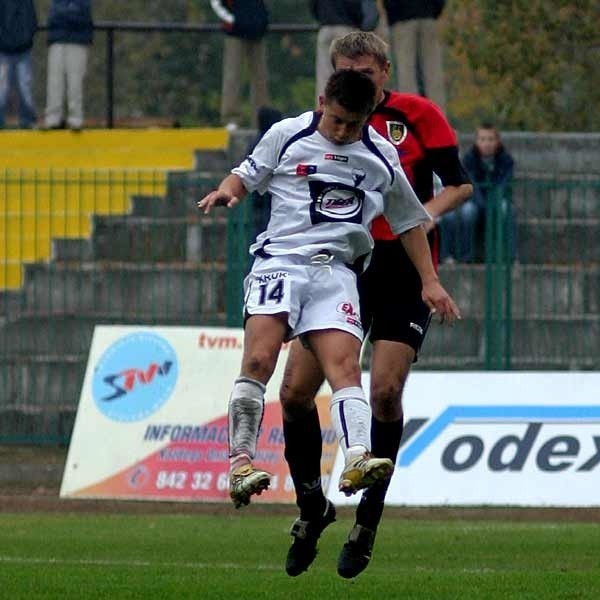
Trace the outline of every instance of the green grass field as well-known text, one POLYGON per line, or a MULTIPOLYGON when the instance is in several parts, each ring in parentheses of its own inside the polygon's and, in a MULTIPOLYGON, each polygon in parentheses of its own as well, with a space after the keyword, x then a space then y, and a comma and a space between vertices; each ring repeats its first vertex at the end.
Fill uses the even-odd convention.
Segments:
POLYGON ((66 598, 223 599, 311 599, 315 598, 406 599, 494 599, 600 599, 600 524, 478 521, 435 521, 386 519, 380 531, 370 568, 354 581, 342 580, 336 573, 337 554, 353 521, 342 517, 324 533, 316 561, 308 572, 295 579, 286 576, 283 565, 290 539, 288 531, 292 518, 263 511, 258 514, 252 509, 226 516, 192 515, 0 514, 0 599, 66 598))

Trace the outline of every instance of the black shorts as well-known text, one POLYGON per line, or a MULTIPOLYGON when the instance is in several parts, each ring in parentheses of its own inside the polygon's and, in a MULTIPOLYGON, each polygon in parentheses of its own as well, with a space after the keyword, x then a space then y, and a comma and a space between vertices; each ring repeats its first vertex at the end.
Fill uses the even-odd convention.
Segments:
POLYGON ((367 270, 357 279, 360 298, 361 319, 365 333, 369 332, 369 341, 383 340, 401 342, 410 346, 418 353, 429 325, 431 317, 430 308, 421 300, 422 286, 419 275, 405 251, 400 239, 389 241, 377 241, 367 270))

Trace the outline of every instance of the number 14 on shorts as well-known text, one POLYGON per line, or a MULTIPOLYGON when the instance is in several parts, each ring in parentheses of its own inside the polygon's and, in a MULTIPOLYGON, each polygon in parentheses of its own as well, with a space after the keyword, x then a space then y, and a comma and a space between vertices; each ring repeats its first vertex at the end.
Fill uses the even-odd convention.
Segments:
POLYGON ((281 307, 286 304, 285 300, 289 301, 290 285, 288 274, 284 272, 278 272, 276 273, 256 276, 251 282, 248 290, 245 304, 247 308, 254 307, 281 307))

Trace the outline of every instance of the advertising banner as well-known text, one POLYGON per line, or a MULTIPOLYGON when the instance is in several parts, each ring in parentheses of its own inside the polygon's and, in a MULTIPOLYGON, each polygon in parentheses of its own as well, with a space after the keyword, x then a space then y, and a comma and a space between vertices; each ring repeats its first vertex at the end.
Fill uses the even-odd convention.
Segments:
MULTIPOLYGON (((405 430, 394 474, 386 499, 388 505, 507 505, 530 506, 600 506, 600 373, 572 372, 413 372, 409 378, 404 396, 405 430)), ((358 496, 347 498, 338 492, 335 483, 342 469, 343 457, 337 456, 328 495, 337 504, 356 504, 358 496)), ((362 380, 368 390, 368 375, 362 380)))
MULTIPOLYGON (((99 326, 94 333, 60 493, 61 497, 138 499, 228 501, 228 478, 227 409, 230 390, 241 367, 243 330, 220 328, 99 326)), ((252 502, 295 502, 293 488, 283 454, 283 434, 278 392, 288 351, 284 345, 274 376, 267 387, 265 411, 255 464, 274 474, 269 491, 252 502)), ((326 485, 338 445, 329 418, 330 389, 323 387, 317 401, 324 441, 322 467, 326 485)))

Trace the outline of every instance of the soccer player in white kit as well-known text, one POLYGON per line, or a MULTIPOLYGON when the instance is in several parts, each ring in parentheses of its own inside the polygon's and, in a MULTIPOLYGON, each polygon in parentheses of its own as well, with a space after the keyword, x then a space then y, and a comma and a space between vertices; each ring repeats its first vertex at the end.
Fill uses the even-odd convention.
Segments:
MULTIPOLYGON (((384 213, 394 232, 401 235, 407 251, 424 283, 423 296, 432 309, 451 319, 460 316, 454 302, 437 280, 422 225, 431 219, 411 189, 391 144, 364 123, 374 106, 376 91, 368 76, 352 70, 335 72, 328 82, 319 112, 310 112, 276 123, 264 136, 253 152, 221 182, 218 188, 199 201, 197 206, 207 214, 214 205, 234 206, 249 192, 271 193, 271 216, 266 230, 249 249, 256 259, 244 283, 245 336, 241 369, 229 399, 230 495, 236 508, 249 503, 251 495, 260 493, 269 487, 270 474, 252 466, 264 405, 264 392, 275 367, 282 343, 297 336, 315 354, 332 389, 331 415, 346 462, 338 488, 348 495, 392 476, 393 462, 370 455, 370 412, 361 386, 360 351, 363 334, 361 325, 355 272, 364 269, 374 244, 368 226, 377 215, 384 213), (393 188, 394 198, 385 195, 393 188)), ((335 519, 335 507, 328 501, 318 525, 319 533, 335 519)))

